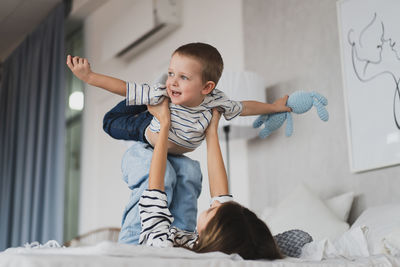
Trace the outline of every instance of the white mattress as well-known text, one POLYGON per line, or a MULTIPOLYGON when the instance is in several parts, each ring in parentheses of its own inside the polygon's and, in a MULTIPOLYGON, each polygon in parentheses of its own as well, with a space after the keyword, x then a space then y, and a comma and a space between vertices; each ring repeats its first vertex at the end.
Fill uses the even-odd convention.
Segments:
POLYGON ((102 267, 141 266, 202 266, 206 267, 213 266, 258 266, 262 267, 273 266, 339 266, 400 266, 400 258, 396 258, 388 255, 378 255, 367 257, 362 257, 351 260, 340 258, 319 261, 315 261, 287 258, 282 260, 268 261, 254 261, 244 260, 236 255, 228 255, 218 252, 202 254, 197 254, 182 248, 157 248, 129 245, 107 242, 103 242, 95 246, 76 248, 43 248, 39 249, 29 248, 12 248, 0 253, 0 267, 65 267, 69 266, 102 267))

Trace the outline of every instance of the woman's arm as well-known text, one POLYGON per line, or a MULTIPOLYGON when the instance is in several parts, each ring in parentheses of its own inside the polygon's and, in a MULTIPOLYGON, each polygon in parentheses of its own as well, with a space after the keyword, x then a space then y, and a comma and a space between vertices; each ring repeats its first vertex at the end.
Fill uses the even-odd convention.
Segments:
POLYGON ((150 246, 156 246, 160 247, 173 246, 173 240, 169 239, 170 235, 169 229, 173 221, 173 217, 168 208, 167 196, 164 190, 164 179, 166 167, 167 155, 167 145, 170 117, 167 98, 161 104, 154 106, 148 106, 149 112, 153 114, 160 122, 160 130, 158 140, 155 146, 150 167, 148 190, 144 190, 139 202, 139 210, 142 228, 139 240, 139 244, 150 246))
POLYGON ((218 136, 218 124, 221 114, 215 109, 213 109, 213 114, 212 119, 206 131, 207 153, 207 160, 209 181, 210 191, 211 197, 214 197, 229 194, 228 185, 228 181, 226 172, 219 143, 218 136))
POLYGON ((157 118, 160 122, 160 133, 159 131, 157 142, 155 146, 150 167, 149 176, 149 184, 148 189, 155 189, 159 190, 164 191, 164 179, 166 168, 167 155, 168 147, 168 136, 170 125, 170 113, 168 103, 169 103, 168 99, 164 99, 160 105, 152 106, 148 106, 149 112, 157 118))

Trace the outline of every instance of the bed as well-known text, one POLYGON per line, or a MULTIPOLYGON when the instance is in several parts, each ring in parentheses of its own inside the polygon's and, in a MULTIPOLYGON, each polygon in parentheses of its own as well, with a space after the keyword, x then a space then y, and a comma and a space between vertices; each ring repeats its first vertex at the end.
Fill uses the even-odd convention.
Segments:
POLYGON ((286 258, 281 260, 269 261, 256 261, 244 260, 236 255, 227 255, 218 252, 214 253, 197 254, 182 248, 157 248, 120 244, 113 242, 106 241, 94 246, 74 248, 43 248, 39 249, 25 248, 12 248, 0 253, 0 266, 5 267, 41 267, 92 266, 100 267, 144 266, 240 266, 258 266, 262 267, 275 266, 322 266, 326 267, 331 266, 400 266, 400 257, 395 257, 383 254, 366 257, 362 257, 351 259, 339 258, 335 258, 319 261, 308 260, 293 258, 286 258))
POLYGON ((109 241, 104 241, 95 245, 76 247, 63 247, 52 241, 42 245, 35 243, 28 244, 23 247, 10 248, 0 253, 0 267, 35 267, 94 266, 98 267, 143 266, 256 266, 264 267, 271 266, 387 266, 400 266, 400 203, 389 204, 367 208, 351 226, 346 222, 350 208, 352 204, 353 194, 346 193, 323 200, 304 186, 300 186, 296 189, 276 207, 267 209, 259 216, 264 218, 274 234, 290 229, 298 228, 307 231, 313 236, 314 240, 301 248, 301 258, 295 258, 287 257, 281 260, 270 261, 262 260, 244 260, 238 255, 228 255, 218 252, 198 254, 182 248, 158 248, 121 244, 109 241))

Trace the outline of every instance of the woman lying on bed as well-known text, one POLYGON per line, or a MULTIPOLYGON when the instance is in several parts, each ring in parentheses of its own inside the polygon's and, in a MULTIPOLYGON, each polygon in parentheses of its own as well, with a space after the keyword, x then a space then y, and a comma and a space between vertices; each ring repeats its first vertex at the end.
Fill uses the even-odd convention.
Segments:
MULTIPOLYGON (((164 190, 164 177, 166 168, 168 132, 170 125, 170 115, 168 107, 168 101, 164 101, 160 106, 149 107, 149 111, 159 120, 161 125, 157 145, 155 146, 150 168, 148 189, 144 191, 140 199, 139 206, 142 227, 139 243, 143 245, 160 247, 181 246, 200 253, 216 251, 220 251, 228 254, 237 253, 245 259, 278 259, 282 257, 273 237, 267 226, 253 212, 233 201, 230 196, 223 201, 214 201, 209 209, 205 211, 199 216, 197 224, 197 233, 183 231, 171 225, 174 219, 168 208, 167 196, 164 190)), ((220 114, 214 109, 212 120, 206 132, 208 171, 211 197, 229 195, 227 177, 219 144, 217 131, 220 114)))

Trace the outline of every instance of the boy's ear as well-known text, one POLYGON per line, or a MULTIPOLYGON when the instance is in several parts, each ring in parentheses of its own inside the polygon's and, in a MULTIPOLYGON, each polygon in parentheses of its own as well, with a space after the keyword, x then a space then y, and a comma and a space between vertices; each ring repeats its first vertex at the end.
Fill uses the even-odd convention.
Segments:
POLYGON ((215 87, 215 83, 212 81, 207 81, 203 89, 202 90, 202 94, 206 95, 210 93, 215 87))

